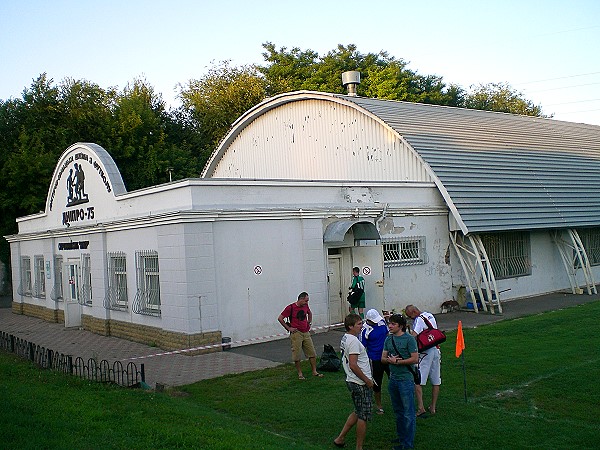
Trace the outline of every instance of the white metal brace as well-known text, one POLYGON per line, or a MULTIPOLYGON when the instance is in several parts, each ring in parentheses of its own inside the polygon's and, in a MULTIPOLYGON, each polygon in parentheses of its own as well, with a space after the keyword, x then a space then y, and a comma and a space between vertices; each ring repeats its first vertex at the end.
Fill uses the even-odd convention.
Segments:
POLYGON ((497 308, 498 312, 502 314, 502 308, 494 274, 487 253, 479 235, 469 235, 465 237, 460 231, 450 232, 450 237, 466 277, 468 288, 475 311, 478 312, 477 301, 477 297, 481 300, 481 304, 485 312, 489 310, 493 315, 495 312, 494 308, 497 308))
POLYGON ((573 294, 578 293, 579 287, 577 280, 577 269, 581 267, 588 295, 597 294, 597 290, 591 269, 587 253, 576 229, 563 229, 561 230, 552 230, 551 233, 552 238, 558 249, 564 266, 570 281, 571 289, 573 294))

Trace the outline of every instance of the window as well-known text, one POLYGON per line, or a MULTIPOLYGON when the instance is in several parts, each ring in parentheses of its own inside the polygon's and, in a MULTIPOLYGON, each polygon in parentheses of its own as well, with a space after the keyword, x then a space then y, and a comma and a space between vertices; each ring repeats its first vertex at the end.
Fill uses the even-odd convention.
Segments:
POLYGON ((480 236, 488 256, 493 271, 496 279, 504 279, 527 275, 531 275, 531 261, 530 236, 528 232, 510 232, 483 234, 480 236))
POLYGON ((122 252, 108 253, 108 285, 107 296, 105 302, 105 307, 111 309, 126 310, 128 301, 127 286, 126 255, 122 252))
POLYGON ((32 296, 39 298, 45 298, 45 274, 44 259, 43 255, 35 255, 34 258, 34 283, 32 296))
POLYGON ((21 258, 21 288, 19 294, 27 296, 32 296, 32 283, 31 264, 30 257, 25 256, 21 258))
POLYGON ((384 258, 384 266, 388 267, 426 264, 425 237, 419 236, 417 237, 407 237, 395 239, 382 239, 384 258))
POLYGON ((81 254, 81 277, 80 294, 79 299, 81 304, 89 306, 93 305, 92 304, 92 294, 91 271, 91 261, 90 254, 81 254))
POLYGON ((160 315, 160 308, 161 304, 160 295, 159 268, 158 253, 155 251, 137 251, 136 257, 137 292, 133 307, 135 313, 151 315, 160 315))
MULTIPOLYGON (((585 228, 579 229, 577 231, 584 247, 589 260, 590 265, 600 265, 600 228, 585 228)), ((575 260, 576 267, 579 267, 579 261, 575 260)))
POLYGON ((54 257, 54 285, 51 294, 51 298, 54 300, 63 300, 62 270, 63 262, 63 257, 58 255, 54 257))

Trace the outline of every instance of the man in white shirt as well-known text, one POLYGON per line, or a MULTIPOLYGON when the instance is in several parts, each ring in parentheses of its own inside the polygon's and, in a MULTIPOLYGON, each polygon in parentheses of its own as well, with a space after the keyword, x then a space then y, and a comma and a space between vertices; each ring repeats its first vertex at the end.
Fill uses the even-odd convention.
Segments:
POLYGON ((336 447, 345 447, 345 435, 356 425, 356 449, 361 450, 366 435, 367 421, 371 419, 372 409, 372 393, 373 383, 370 364, 366 349, 358 338, 363 324, 360 316, 356 314, 349 314, 344 321, 346 332, 342 338, 340 345, 342 356, 342 362, 346 376, 346 383, 351 394, 355 409, 348 417, 340 433, 333 442, 336 447))
MULTIPOLYGON (((428 377, 432 384, 432 400, 428 409, 430 414, 435 414, 437 401, 439 394, 441 382, 441 373, 440 368, 441 352, 438 347, 433 347, 420 354, 419 368, 421 373, 421 385, 415 385, 415 393, 417 400, 417 417, 424 417, 428 411, 424 408, 422 386, 426 386, 428 377)), ((415 305, 408 305, 405 309, 405 314, 413 320, 413 324, 411 334, 416 337, 420 332, 429 328, 426 322, 426 320, 430 323, 433 328, 438 328, 435 318, 430 312, 421 312, 415 305)))

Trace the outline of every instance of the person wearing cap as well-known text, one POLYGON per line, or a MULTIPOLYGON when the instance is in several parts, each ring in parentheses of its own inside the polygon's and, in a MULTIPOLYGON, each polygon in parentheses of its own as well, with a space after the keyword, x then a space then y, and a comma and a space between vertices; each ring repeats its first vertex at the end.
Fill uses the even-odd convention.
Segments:
MULTIPOLYGON (((420 354, 419 369, 421 373, 421 385, 415 385, 415 392, 417 400, 417 416, 422 418, 427 417, 427 411, 424 406, 422 386, 426 386, 429 377, 432 384, 432 398, 431 403, 428 408, 429 414, 435 414, 437 402, 440 390, 441 380, 441 369, 440 371, 441 351, 437 346, 429 349, 420 354)), ((425 317, 434 328, 438 328, 434 315, 428 312, 421 312, 415 305, 407 305, 405 309, 406 315, 413 320, 411 335, 416 336, 428 327, 424 320, 425 317)))
POLYGON ((389 366, 382 363, 381 358, 385 340, 388 334, 388 330, 387 323, 376 309, 369 309, 366 314, 366 320, 363 324, 360 336, 360 340, 366 348, 371 365, 374 383, 373 390, 377 414, 384 414, 381 401, 382 397, 381 390, 384 372, 386 373, 389 380, 390 372, 389 366))

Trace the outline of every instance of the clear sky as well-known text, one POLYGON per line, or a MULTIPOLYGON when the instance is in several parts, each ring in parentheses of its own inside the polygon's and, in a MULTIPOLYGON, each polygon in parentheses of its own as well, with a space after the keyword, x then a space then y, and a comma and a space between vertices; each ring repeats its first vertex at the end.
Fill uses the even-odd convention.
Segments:
POLYGON ((600 0, 388 0, 341 1, 233 0, 0 0, 0 99, 17 98, 44 71, 57 83, 65 78, 86 79, 104 88, 112 86, 122 88, 136 77, 144 77, 170 105, 176 104, 176 85, 204 75, 211 63, 230 59, 233 65, 264 63, 261 44, 270 41, 278 47, 311 49, 323 55, 340 44, 356 44, 361 53, 384 51, 409 63, 409 68, 423 75, 439 75, 448 83, 456 83, 466 88, 478 83, 507 82, 559 120, 600 124, 600 0))

